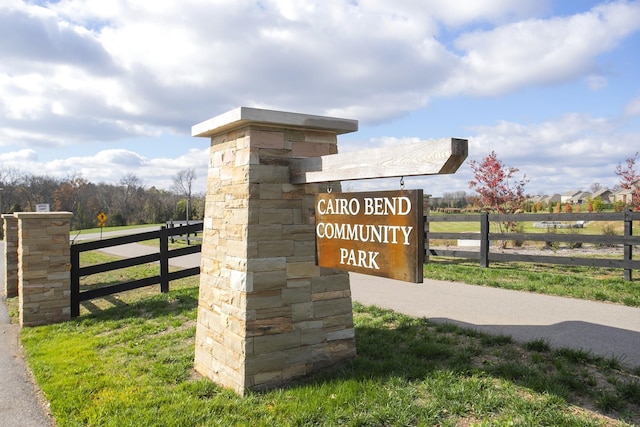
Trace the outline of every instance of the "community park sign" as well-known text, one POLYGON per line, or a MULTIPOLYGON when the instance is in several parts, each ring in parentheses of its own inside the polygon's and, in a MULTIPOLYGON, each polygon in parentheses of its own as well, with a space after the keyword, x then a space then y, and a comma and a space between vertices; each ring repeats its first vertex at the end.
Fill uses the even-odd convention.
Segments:
POLYGON ((393 191, 350 193, 327 193, 317 194, 315 203, 317 256, 319 266, 361 273, 422 284, 423 277, 424 241, 423 190, 401 190, 393 191))
MULTIPOLYGON (((397 192, 351 193, 324 193, 317 196, 315 201, 317 257, 319 266, 356 272, 418 283, 422 282, 424 250, 423 190, 401 190, 397 192)), ((458 138, 443 138, 400 145, 391 148, 385 147, 362 150, 355 157, 352 153, 334 154, 316 157, 290 159, 291 184, 329 183, 338 181, 447 174, 453 173, 462 165, 468 154, 468 140, 458 138)))

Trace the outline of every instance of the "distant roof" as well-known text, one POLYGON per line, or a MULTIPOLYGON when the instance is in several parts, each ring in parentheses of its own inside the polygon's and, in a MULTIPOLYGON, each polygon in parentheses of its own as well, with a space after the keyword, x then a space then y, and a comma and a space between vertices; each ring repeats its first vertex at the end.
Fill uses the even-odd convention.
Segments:
POLYGON ((605 195, 607 193, 612 194, 612 190, 606 188, 602 188, 597 191, 593 193, 593 198, 605 195))

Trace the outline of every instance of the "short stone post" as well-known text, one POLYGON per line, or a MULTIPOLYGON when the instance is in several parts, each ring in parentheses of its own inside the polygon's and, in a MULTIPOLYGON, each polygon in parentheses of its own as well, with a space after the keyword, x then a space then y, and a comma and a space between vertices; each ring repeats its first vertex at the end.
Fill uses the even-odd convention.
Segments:
POLYGON ((69 238, 72 213, 68 212, 20 212, 14 214, 18 223, 18 275, 19 321, 21 326, 33 326, 60 322, 70 319, 70 246, 69 238))
POLYGON ((18 221, 13 214, 2 214, 5 249, 5 281, 3 294, 8 298, 16 297, 18 294, 18 257, 17 253, 18 247, 18 221))
MULTIPOLYGON (((192 135, 211 139, 210 159, 203 235, 200 290, 196 334, 195 369, 212 380, 243 395, 249 389, 265 389, 282 386, 293 380, 353 358, 356 353, 349 277, 347 273, 316 267, 314 214, 315 194, 321 190, 318 184, 290 185, 289 161, 294 157, 311 157, 337 153, 337 134, 355 131, 358 125, 355 121, 247 108, 240 108, 193 126, 192 135)), ((339 184, 334 184, 334 190, 339 191, 339 184)))

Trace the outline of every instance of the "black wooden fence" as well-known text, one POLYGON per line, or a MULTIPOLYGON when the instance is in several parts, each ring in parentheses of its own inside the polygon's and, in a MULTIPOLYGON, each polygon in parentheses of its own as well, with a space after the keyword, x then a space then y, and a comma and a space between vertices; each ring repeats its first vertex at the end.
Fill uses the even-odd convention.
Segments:
POLYGON ((200 274, 200 268, 196 267, 169 272, 169 259, 200 252, 202 248, 200 244, 169 250, 168 243, 170 237, 181 234, 201 232, 204 224, 199 223, 168 229, 163 227, 160 230, 71 245, 71 317, 79 316, 80 302, 125 291, 153 285, 160 284, 160 289, 163 293, 169 291, 169 282, 175 280, 200 274), (109 247, 145 241, 159 239, 159 252, 137 257, 128 258, 103 264, 80 267, 80 254, 87 251, 103 249, 109 247), (80 279, 85 276, 145 264, 159 261, 160 271, 158 275, 136 280, 83 291, 80 291, 80 279))
MULTIPOLYGON (((202 242, 202 238, 197 236, 198 231, 194 232, 189 232, 177 234, 171 234, 170 239, 171 243, 175 243, 176 240, 181 240, 186 241, 186 245, 190 245, 192 241, 202 242)), ((170 229, 175 228, 183 227, 188 225, 197 224, 201 224, 204 222, 201 220, 191 220, 193 221, 179 220, 176 221, 172 220, 167 221, 165 226, 170 229)), ((199 231, 203 230, 201 227, 199 231)))
POLYGON ((605 267, 624 269, 624 280, 632 280, 632 270, 640 268, 640 261, 633 261, 633 247, 640 245, 640 237, 633 235, 633 220, 640 220, 640 212, 625 211, 612 213, 572 213, 550 214, 490 214, 486 213, 471 215, 430 215, 425 218, 425 262, 430 255, 474 259, 478 259, 481 267, 489 267, 490 261, 514 262, 514 261, 547 264, 605 267), (526 254, 495 252, 490 251, 492 241, 526 241, 582 243, 605 246, 618 245, 623 246, 622 259, 552 256, 542 256, 526 254), (624 235, 566 233, 558 232, 530 233, 490 233, 490 222, 558 222, 562 223, 579 221, 589 222, 596 221, 624 222, 624 235), (437 239, 460 239, 479 240, 480 246, 479 251, 439 249, 429 249, 429 241, 437 239), (478 222, 479 232, 429 232, 429 224, 435 222, 478 222))

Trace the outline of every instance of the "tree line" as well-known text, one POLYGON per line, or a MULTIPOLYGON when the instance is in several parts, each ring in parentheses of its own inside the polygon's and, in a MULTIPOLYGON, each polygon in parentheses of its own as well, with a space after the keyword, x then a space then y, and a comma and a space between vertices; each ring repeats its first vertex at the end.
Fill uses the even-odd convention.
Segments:
POLYGON ((93 183, 79 176, 70 176, 62 179, 44 175, 29 174, 16 169, 0 169, 0 212, 5 213, 36 211, 36 205, 49 204, 51 211, 66 211, 74 213, 71 228, 75 230, 80 229, 92 228, 98 225, 97 215, 102 212, 107 215, 107 226, 118 226, 162 223, 171 220, 202 219, 204 215, 204 195, 192 195, 192 184, 196 176, 193 169, 187 169, 179 172, 173 179, 173 188, 169 190, 159 189, 155 187, 145 188, 141 179, 133 173, 127 173, 115 184, 93 183))

